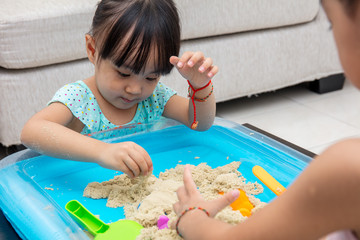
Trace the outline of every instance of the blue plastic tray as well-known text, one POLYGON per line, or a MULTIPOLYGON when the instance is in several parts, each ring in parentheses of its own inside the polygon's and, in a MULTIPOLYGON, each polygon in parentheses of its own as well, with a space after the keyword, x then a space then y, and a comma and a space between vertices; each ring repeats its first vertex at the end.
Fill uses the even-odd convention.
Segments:
MULTIPOLYGON (((45 156, 38 156, 17 163, 0 170, 0 207, 19 235, 24 239, 89 239, 70 217, 63 208, 68 201, 75 199, 79 201, 95 215, 99 215, 104 222, 109 223, 124 218, 123 208, 106 208, 106 199, 95 200, 83 197, 83 191, 89 182, 100 182, 109 180, 121 173, 111 170, 105 169, 95 164, 62 160, 45 156)), ((198 132, 190 130, 184 126, 172 123, 162 124, 163 127, 129 136, 107 139, 108 142, 133 141, 145 148, 151 156, 154 166, 154 173, 157 177, 161 171, 175 167, 181 160, 181 164, 189 163, 195 165, 205 162, 212 167, 222 166, 234 161, 242 161, 239 170, 249 182, 260 182, 252 173, 252 166, 259 165, 263 167, 283 185, 287 187, 306 166, 311 158, 259 133, 237 124, 219 119, 216 119, 214 126, 206 132, 198 132)), ((256 196, 266 203, 270 201, 276 196, 269 189, 264 186, 264 192, 256 196)))

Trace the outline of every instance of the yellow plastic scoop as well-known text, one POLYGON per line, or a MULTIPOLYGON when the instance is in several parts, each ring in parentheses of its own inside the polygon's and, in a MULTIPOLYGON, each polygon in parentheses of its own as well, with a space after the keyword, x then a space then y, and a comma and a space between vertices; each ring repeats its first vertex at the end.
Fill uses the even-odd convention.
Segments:
POLYGON ((280 195, 287 190, 286 189, 284 186, 283 186, 273 177, 264 169, 260 166, 254 166, 252 170, 253 174, 258 178, 272 191, 277 195, 279 196, 280 195))
MULTIPOLYGON (((242 215, 247 217, 251 216, 251 212, 254 207, 252 203, 249 200, 247 196, 243 190, 239 189, 240 193, 239 197, 230 205, 234 211, 239 210, 242 215)), ((221 192, 219 194, 223 195, 225 193, 221 192)))
POLYGON ((96 217, 84 207, 81 203, 76 200, 72 200, 66 204, 65 208, 77 223, 78 223, 86 229, 93 235, 95 240, 110 240, 114 239, 131 240, 135 240, 138 235, 143 227, 138 223, 134 221, 130 220, 120 220, 116 222, 110 224, 106 224, 96 217))

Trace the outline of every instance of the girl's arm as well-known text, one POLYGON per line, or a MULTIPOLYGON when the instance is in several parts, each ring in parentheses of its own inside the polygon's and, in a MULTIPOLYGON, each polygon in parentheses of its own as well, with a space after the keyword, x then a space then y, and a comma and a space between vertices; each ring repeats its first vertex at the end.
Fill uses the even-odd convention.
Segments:
MULTIPOLYGON (((272 239, 276 240, 289 239, 318 239, 334 231, 348 229, 360 234, 360 183, 360 166, 359 155, 360 139, 342 141, 331 147, 313 161, 288 189, 287 191, 243 222, 235 226, 229 225, 209 217, 202 211, 194 210, 187 212, 180 220, 178 228, 184 239, 245 239, 272 239)), ((204 201, 192 180, 188 166, 184 172, 184 186, 177 191, 179 202, 174 204, 174 210, 178 214, 190 207, 199 206, 205 208, 213 216, 225 206, 235 199, 235 193, 231 192, 214 201, 204 201)))
POLYGON ((209 129, 212 125, 215 117, 216 109, 216 104, 215 97, 213 93, 213 84, 208 82, 215 76, 218 71, 217 66, 212 66, 212 58, 205 58, 201 52, 185 52, 180 58, 173 56, 170 58, 170 62, 174 65, 185 79, 189 81, 190 86, 189 94, 194 97, 194 101, 190 99, 175 95, 169 99, 165 107, 164 116, 177 120, 191 128, 201 131, 209 129))
POLYGON ((71 112, 66 106, 61 103, 53 103, 32 117, 25 125, 22 131, 21 140, 24 145, 40 153, 59 158, 80 161, 97 163, 102 166, 108 168, 121 171, 132 177, 142 174, 146 175, 152 168, 151 159, 145 150, 137 144, 130 142, 111 144, 100 141, 83 135, 79 133, 82 129, 83 125, 78 119, 74 118, 71 112))

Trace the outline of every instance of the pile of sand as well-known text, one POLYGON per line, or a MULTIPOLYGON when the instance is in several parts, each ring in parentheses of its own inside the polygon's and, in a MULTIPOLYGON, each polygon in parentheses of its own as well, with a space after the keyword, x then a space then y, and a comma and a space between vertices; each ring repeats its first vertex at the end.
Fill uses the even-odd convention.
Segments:
MULTIPOLYGON (((170 219, 169 223, 176 220, 177 216, 173 210, 172 205, 177 201, 176 190, 183 185, 183 175, 184 165, 178 165, 174 168, 162 172, 158 179, 153 175, 145 177, 140 177, 133 179, 128 178, 125 174, 120 175, 111 180, 100 183, 96 182, 88 184, 84 191, 84 196, 96 199, 103 198, 108 198, 107 207, 124 207, 125 218, 136 221, 144 227, 141 234, 137 239, 182 239, 177 235, 175 230, 168 229, 158 230, 157 223, 159 216, 163 215, 167 215, 170 219)), ((219 192, 227 192, 234 189, 241 189, 246 193, 250 201, 254 206, 253 212, 266 205, 254 196, 264 191, 262 185, 257 183, 246 183, 246 180, 237 169, 239 168, 241 162, 233 162, 227 165, 213 169, 205 163, 202 163, 197 166, 191 166, 191 170, 193 178, 199 190, 205 199, 210 200, 220 197, 219 192)), ((217 214, 216 219, 222 220, 231 224, 236 224, 246 219, 239 211, 233 211, 230 206, 217 214)))

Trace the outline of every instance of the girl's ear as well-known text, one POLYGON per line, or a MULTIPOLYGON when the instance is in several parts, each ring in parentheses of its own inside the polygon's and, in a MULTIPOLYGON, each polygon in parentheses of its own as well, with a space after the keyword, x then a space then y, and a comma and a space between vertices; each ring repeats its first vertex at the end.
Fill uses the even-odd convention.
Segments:
POLYGON ((90 60, 94 65, 96 57, 95 54, 95 41, 93 37, 88 34, 85 35, 86 43, 86 49, 89 61, 90 60))

